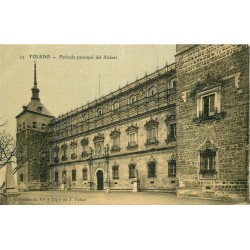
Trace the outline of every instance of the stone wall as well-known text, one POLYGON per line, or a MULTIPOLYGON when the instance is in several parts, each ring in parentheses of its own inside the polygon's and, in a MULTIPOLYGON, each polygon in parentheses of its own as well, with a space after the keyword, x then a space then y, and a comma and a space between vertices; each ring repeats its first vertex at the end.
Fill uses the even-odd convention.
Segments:
POLYGON ((177 176, 179 183, 178 194, 181 195, 228 199, 243 200, 247 200, 247 187, 248 173, 247 169, 248 163, 247 159, 248 133, 249 101, 249 54, 248 47, 244 45, 201 45, 192 48, 176 56, 177 88, 176 118, 177 122, 177 176), (202 84, 208 82, 220 83, 221 93, 221 114, 212 119, 208 120, 197 119, 197 97, 194 93, 202 84), (200 149, 208 138, 213 142, 217 148, 216 159, 217 174, 210 178, 202 178, 200 171, 200 149))

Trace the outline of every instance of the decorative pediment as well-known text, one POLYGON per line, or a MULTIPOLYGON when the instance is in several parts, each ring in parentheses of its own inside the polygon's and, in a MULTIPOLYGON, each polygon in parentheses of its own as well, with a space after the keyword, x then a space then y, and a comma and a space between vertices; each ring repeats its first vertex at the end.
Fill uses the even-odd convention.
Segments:
POLYGON ((139 128, 135 125, 131 124, 126 130, 126 132, 136 132, 138 129, 139 128))
POLYGON ((200 147, 199 151, 201 152, 207 150, 209 150, 216 151, 218 148, 213 142, 210 138, 207 138, 204 142, 200 147))
POLYGON ((208 91, 209 91, 214 88, 222 86, 222 84, 225 82, 220 78, 212 78, 210 74, 208 74, 206 80, 202 82, 198 82, 195 86, 190 93, 191 98, 192 97, 195 97, 198 93, 202 93, 208 91))
POLYGON ((84 146, 88 145, 89 140, 88 139, 87 137, 83 138, 81 141, 81 145, 84 146))
POLYGON ((170 157, 168 161, 169 162, 176 161, 176 154, 177 153, 173 152, 170 157))
POLYGON ((171 121, 175 121, 176 114, 175 116, 175 114, 171 114, 167 116, 165 120, 164 120, 166 124, 173 122, 171 121))
POLYGON ((119 164, 115 161, 112 166, 115 167, 119 167, 119 164))
POLYGON ((132 158, 129 164, 129 165, 133 165, 136 166, 136 163, 133 158, 132 158))
POLYGON ((115 128, 110 134, 111 139, 112 138, 115 138, 120 137, 121 132, 115 128))
POLYGON ((155 120, 151 117, 149 121, 146 121, 146 124, 144 126, 147 128, 154 127, 158 127, 159 123, 156 118, 155 120))
POLYGON ((153 156, 151 156, 148 162, 147 161, 148 165, 152 164, 156 164, 157 162, 153 156))
POLYGON ((104 140, 104 134, 101 134, 100 132, 94 137, 93 141, 96 142, 103 142, 104 140))

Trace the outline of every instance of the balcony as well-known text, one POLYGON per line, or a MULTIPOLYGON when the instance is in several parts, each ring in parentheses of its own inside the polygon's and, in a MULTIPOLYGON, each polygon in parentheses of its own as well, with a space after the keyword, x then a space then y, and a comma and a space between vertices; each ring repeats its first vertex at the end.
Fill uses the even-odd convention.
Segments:
POLYGON ((157 138, 151 138, 146 140, 148 141, 145 143, 145 145, 146 147, 151 146, 155 146, 159 144, 159 140, 158 142, 157 138))
POLYGON ((110 151, 112 152, 110 153, 116 152, 120 152, 121 148, 117 145, 114 145, 112 146, 110 151))
POLYGON ((72 153, 71 156, 72 161, 73 159, 77 159, 77 157, 76 153, 72 153))
POLYGON ((62 161, 66 161, 68 159, 66 155, 63 155, 61 159, 62 161))
POLYGON ((218 108, 214 108, 214 111, 209 114, 207 113, 209 112, 204 112, 204 110, 200 111, 199 112, 199 116, 194 118, 193 117, 193 122, 198 123, 196 124, 200 123, 212 120, 212 121, 217 120, 219 120, 225 117, 226 113, 227 112, 222 112, 218 113, 218 108))
POLYGON ((85 158, 89 156, 88 152, 87 151, 83 151, 81 155, 82 158, 85 158))
POLYGON ((134 141, 133 142, 129 142, 127 148, 126 146, 127 150, 134 150, 138 148, 138 144, 134 141))
POLYGON ((171 142, 176 141, 176 136, 174 135, 169 134, 168 133, 167 138, 165 141, 166 143, 170 143, 171 142))

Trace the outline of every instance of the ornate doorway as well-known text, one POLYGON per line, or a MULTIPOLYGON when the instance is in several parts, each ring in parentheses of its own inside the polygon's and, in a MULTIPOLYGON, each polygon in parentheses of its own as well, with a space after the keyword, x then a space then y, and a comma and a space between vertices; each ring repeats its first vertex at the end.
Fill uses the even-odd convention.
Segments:
POLYGON ((103 176, 103 172, 100 170, 98 170, 96 174, 97 178, 97 190, 103 190, 104 185, 103 176))

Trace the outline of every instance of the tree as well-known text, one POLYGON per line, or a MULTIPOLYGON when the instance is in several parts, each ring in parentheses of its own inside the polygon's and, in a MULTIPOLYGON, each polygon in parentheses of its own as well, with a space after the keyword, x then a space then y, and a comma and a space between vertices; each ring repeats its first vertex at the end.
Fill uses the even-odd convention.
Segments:
MULTIPOLYGON (((16 168, 12 170, 14 174, 23 167, 25 163, 42 163, 43 166, 48 164, 49 156, 48 151, 49 147, 48 138, 47 134, 40 133, 40 134, 35 136, 31 133, 24 131, 20 132, 17 136, 17 143, 11 134, 4 129, 7 122, 0 124, 0 169, 6 166, 9 161, 16 163, 16 168)), ((41 168, 36 169, 41 172, 41 168)))
POLYGON ((14 158, 16 154, 16 145, 15 141, 13 137, 10 133, 5 131, 4 127, 7 122, 0 124, 0 159, 1 163, 0 165, 0 169, 6 166, 8 162, 12 161, 14 158))

